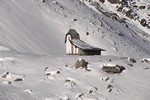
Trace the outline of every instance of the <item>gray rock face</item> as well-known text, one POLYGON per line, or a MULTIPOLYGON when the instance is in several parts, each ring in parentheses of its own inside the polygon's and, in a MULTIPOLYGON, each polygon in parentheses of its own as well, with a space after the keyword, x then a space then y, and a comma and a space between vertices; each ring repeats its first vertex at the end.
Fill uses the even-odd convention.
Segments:
POLYGON ((116 73, 121 73, 124 69, 125 71, 125 67, 121 66, 116 64, 116 65, 111 66, 107 65, 104 65, 102 68, 103 71, 107 73, 115 74, 116 73))
POLYGON ((104 0, 98 0, 103 3, 106 1, 104 0))
POLYGON ((83 59, 78 59, 75 64, 75 68, 83 68, 87 69, 87 66, 88 62, 87 62, 83 59))
POLYGON ((109 0, 107 1, 113 4, 116 4, 120 2, 120 0, 109 0))

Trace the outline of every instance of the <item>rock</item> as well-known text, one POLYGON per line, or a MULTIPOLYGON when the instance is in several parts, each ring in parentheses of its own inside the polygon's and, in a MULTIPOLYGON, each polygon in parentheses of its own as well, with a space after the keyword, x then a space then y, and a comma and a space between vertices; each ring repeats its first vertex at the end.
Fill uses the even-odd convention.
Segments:
POLYGON ((2 77, 2 78, 6 78, 7 76, 8 74, 9 76, 9 72, 7 72, 3 74, 2 77))
POLYGON ((45 67, 44 71, 47 71, 49 68, 50 67, 45 67))
POLYGON ((25 79, 21 78, 17 78, 13 81, 23 81, 25 79))
POLYGON ((143 69, 149 69, 149 67, 143 67, 143 69))
POLYGON ((73 19, 73 21, 77 21, 79 19, 73 19))
POLYGON ((90 94, 97 91, 99 89, 96 87, 90 87, 89 91, 89 95, 90 94))
POLYGON ((60 74, 60 71, 57 71, 57 74, 60 74))
POLYGON ((108 92, 111 92, 112 90, 113 89, 108 89, 108 92))
POLYGON ((120 2, 120 0, 109 0, 107 1, 113 4, 116 4, 120 2))
POLYGON ((98 0, 103 3, 106 1, 104 0, 98 0))
POLYGON ((110 58, 109 61, 112 61, 110 58))
POLYGON ((87 69, 87 67, 88 61, 87 63, 84 59, 80 58, 82 59, 78 59, 75 64, 75 68, 83 68, 87 69))
POLYGON ((60 71, 48 71, 44 74, 45 76, 52 75, 60 74, 60 71))
POLYGON ((141 61, 148 63, 150 63, 150 58, 143 58, 143 60, 141 61))
POLYGON ((103 65, 102 70, 107 73, 113 73, 111 74, 120 73, 126 68, 124 67, 116 64, 112 65, 109 65, 105 64, 107 65, 103 65))
POLYGON ((106 81, 110 80, 109 79, 109 77, 102 77, 101 80, 106 81))
POLYGON ((81 93, 76 96, 76 100, 83 100, 83 99, 85 95, 86 94, 81 93))
POLYGON ((81 97, 85 94, 82 93, 77 96, 77 97, 81 97))
POLYGON ((86 35, 89 35, 89 32, 86 32, 86 35))
POLYGON ((139 6, 139 9, 145 9, 147 7, 143 6, 139 6))
POLYGON ((128 61, 133 62, 131 63, 136 63, 137 61, 133 58, 128 57, 128 61))
POLYGON ((109 93, 110 92, 111 92, 113 88, 113 86, 109 84, 107 87, 109 93))
POLYGON ((126 16, 132 19, 135 17, 131 14, 133 13, 132 9, 131 9, 126 12, 126 16))
POLYGON ((141 19, 140 23, 144 28, 147 24, 147 23, 145 19, 141 19))
POLYGON ((127 64, 132 67, 133 67, 133 64, 127 64))
POLYGON ((72 89, 76 84, 73 80, 67 79, 65 81, 65 87, 69 89, 72 89))
POLYGON ((109 84, 107 87, 107 89, 113 88, 113 86, 109 84))
POLYGON ((46 73, 45 71, 44 77, 45 75, 47 79, 55 79, 55 77, 56 75, 61 73, 61 71, 47 71, 46 73))

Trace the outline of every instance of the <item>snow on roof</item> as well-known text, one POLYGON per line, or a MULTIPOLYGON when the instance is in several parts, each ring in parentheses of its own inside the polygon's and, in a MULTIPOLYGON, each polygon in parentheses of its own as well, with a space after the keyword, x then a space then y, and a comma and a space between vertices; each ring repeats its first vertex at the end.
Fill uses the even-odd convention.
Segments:
POLYGON ((72 38, 71 43, 80 48, 83 50, 98 50, 105 51, 105 50, 95 47, 87 43, 86 43, 83 41, 79 39, 73 39, 72 38))

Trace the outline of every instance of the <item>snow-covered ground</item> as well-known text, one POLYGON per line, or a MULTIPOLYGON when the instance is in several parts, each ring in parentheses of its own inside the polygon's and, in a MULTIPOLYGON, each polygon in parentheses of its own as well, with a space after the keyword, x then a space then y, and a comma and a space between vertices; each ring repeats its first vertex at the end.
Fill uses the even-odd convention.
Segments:
POLYGON ((80 56, 58 56, 52 57, 46 56, 48 57, 26 56, 19 55, 13 58, 5 57, 2 58, 1 63, 0 74, 4 77, 1 77, 0 82, 0 99, 3 100, 61 100, 72 100, 128 100, 132 100, 130 99, 139 100, 146 100, 150 97, 149 94, 150 89, 149 84, 150 80, 149 79, 150 74, 149 71, 149 64, 145 62, 142 63, 142 59, 136 58, 136 63, 130 62, 127 57, 103 56, 83 56, 83 58, 89 63, 88 66, 89 71, 82 69, 75 69, 74 65, 77 59, 82 57, 80 56), (103 64, 116 64, 124 66, 126 69, 120 74, 108 74, 102 71, 101 66, 102 68, 103 64), (21 78, 24 80, 18 81, 13 81, 17 78, 21 78), (9 73, 5 79, 4 75, 8 71, 9 73), (113 87, 109 87, 110 84, 113 87))
POLYGON ((149 77, 150 75, 149 63, 150 49, 150 35, 136 26, 139 24, 131 23, 120 23, 105 16, 86 5, 79 0, 46 0, 43 2, 40 0, 1 0, 0 3, 0 71, 0 100, 148 100, 150 97, 149 93, 150 89, 149 85, 150 81, 149 77), (107 50, 101 53, 103 54, 100 56, 85 56, 65 55, 65 35, 69 30, 70 28, 75 29, 79 33, 82 40, 83 40, 91 45, 107 50), (102 65, 117 65, 125 66, 125 70, 119 74, 109 74, 102 71, 102 65), (78 58, 84 58, 88 63, 88 70, 84 69, 75 69, 74 65, 78 58), (134 63, 129 60, 129 57, 133 58, 137 61, 134 63), (89 35, 86 35, 88 31, 89 35))

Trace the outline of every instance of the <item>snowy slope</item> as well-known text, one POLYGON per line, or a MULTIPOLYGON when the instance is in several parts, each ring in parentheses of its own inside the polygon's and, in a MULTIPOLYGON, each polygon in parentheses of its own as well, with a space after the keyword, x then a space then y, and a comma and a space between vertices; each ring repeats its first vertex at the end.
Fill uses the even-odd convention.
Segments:
MULTIPOLYGON (((138 25, 127 20, 125 23, 119 22, 100 13, 92 6, 85 2, 84 3, 79 0, 45 0, 45 3, 40 0, 1 0, 0 3, 0 71, 0 100, 147 100, 150 98, 149 94, 150 90, 149 86, 150 82, 149 76, 150 76, 149 58, 150 54, 150 35, 142 30, 146 29, 137 27, 138 25), (107 50, 102 52, 102 56, 85 56, 65 55, 65 45, 64 43, 65 35, 69 30, 70 28, 75 29, 79 33, 82 40, 92 45, 107 50), (102 66, 105 64, 112 65, 117 64, 125 67, 125 70, 119 74, 109 74, 102 71, 102 66), (84 58, 88 63, 88 70, 82 69, 75 69, 74 65, 78 58, 84 58), (128 60, 131 56, 137 61, 134 63, 128 60), (86 35, 88 31, 89 35, 86 35)), ((105 5, 101 5, 104 7, 109 11, 105 5)))
POLYGON ((130 99, 139 100, 148 100, 150 96, 149 93, 150 90, 149 85, 150 82, 149 77, 150 75, 149 70, 149 64, 145 62, 141 64, 141 59, 136 59, 137 63, 132 63, 128 61, 126 57, 102 56, 89 57, 82 57, 89 63, 88 66, 89 71, 82 69, 75 69, 74 66, 75 61, 80 57, 78 56, 66 56, 52 57, 54 58, 48 57, 41 57, 43 58, 35 57, 29 57, 17 56, 14 58, 4 57, 3 64, 0 68, 1 78, 7 72, 9 72, 8 77, 0 79, 0 95, 1 93, 0 99, 3 100, 61 100, 76 100, 132 100, 130 99), (103 72, 101 68, 104 64, 118 64, 123 66, 127 69, 120 74, 110 74, 103 72), (22 78, 24 81, 13 81, 17 78, 22 78), (108 88, 109 84, 113 87, 108 88), (133 64, 133 67, 129 65, 129 64, 133 64))
POLYGON ((2 5, 0 10, 2 14, 0 17, 1 21, 1 30, 0 34, 2 39, 0 39, 0 43, 5 46, 17 51, 20 52, 44 55, 60 54, 63 55, 65 54, 65 49, 64 38, 69 29, 72 28, 76 29, 80 34, 82 39, 86 42, 95 46, 102 48, 106 50, 105 54, 114 55, 119 55, 126 56, 130 55, 134 56, 135 54, 140 56, 150 54, 149 49, 149 41, 145 40, 143 43, 143 38, 138 35, 139 32, 144 34, 144 32, 138 29, 135 29, 136 27, 127 23, 129 26, 127 29, 126 24, 122 24, 112 20, 108 18, 103 15, 96 12, 77 0, 78 1, 66 1, 62 0, 56 1, 47 1, 44 3, 40 1, 32 0, 34 1, 28 0, 24 1, 10 0, 2 0, 0 5, 2 5), (86 32, 90 33, 87 37, 86 32), (78 21, 74 21, 75 18, 78 21), (123 33, 123 36, 119 35, 123 33), (132 52, 136 53, 132 55, 132 52))
POLYGON ((54 27, 52 26, 55 26, 55 23, 49 20, 49 24, 47 24, 47 20, 45 20, 43 15, 41 14, 40 10, 41 9, 37 7, 36 2, 34 3, 30 0, 21 1, 13 0, 1 0, 0 3, 1 6, 0 11, 1 12, 0 21, 1 29, 0 34, 1 38, 0 40, 1 44, 5 45, 19 52, 29 53, 38 54, 49 54, 53 51, 55 51, 55 54, 60 54, 62 52, 64 53, 64 51, 59 51, 58 48, 64 48, 62 45, 63 38, 61 39, 60 37, 64 37, 64 36, 61 32, 64 30, 59 30, 59 26, 57 29, 54 27), (57 47, 56 48, 55 44, 58 43, 57 47))

